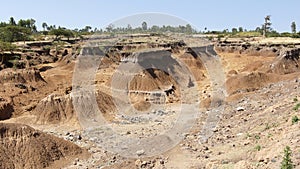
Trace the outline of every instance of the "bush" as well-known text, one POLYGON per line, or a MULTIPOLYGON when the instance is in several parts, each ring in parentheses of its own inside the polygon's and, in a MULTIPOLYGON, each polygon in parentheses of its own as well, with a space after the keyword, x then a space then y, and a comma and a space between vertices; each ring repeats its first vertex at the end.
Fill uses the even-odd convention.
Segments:
POLYGON ((297 123, 298 123, 299 119, 298 116, 293 116, 292 119, 292 123, 293 125, 297 123))
POLYGON ((260 145, 256 145, 254 149, 258 151, 260 151, 262 147, 260 145))
POLYGON ((298 110, 300 107, 300 103, 299 103, 297 104, 296 104, 294 108, 293 109, 293 110, 298 111, 298 110))
POLYGON ((294 102, 298 102, 298 100, 296 96, 293 100, 294 102))
POLYGON ((12 51, 16 49, 16 46, 8 42, 4 42, 0 41, 0 53, 6 51, 12 51))
POLYGON ((286 146, 284 150, 284 154, 283 159, 281 163, 281 169, 292 169, 294 168, 293 163, 291 159, 292 152, 291 151, 290 147, 288 146, 286 146))

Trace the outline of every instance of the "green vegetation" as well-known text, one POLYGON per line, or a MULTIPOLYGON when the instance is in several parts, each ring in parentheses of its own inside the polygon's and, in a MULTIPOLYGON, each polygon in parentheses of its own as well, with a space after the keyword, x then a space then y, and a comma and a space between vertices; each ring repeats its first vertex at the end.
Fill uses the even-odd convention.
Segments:
POLYGON ((291 32, 294 34, 296 34, 296 24, 297 23, 293 22, 291 24, 291 32))
MULTIPOLYGON (((165 32, 182 33, 190 34, 195 33, 200 33, 195 30, 195 28, 194 30, 190 24, 185 25, 173 26, 167 25, 160 26, 154 25, 150 27, 149 26, 146 22, 142 22, 140 27, 133 28, 129 23, 127 26, 128 27, 115 27, 115 25, 111 24, 106 27, 105 30, 107 30, 103 33, 158 33, 165 32)), ((100 32, 101 34, 101 31, 100 32)))
POLYGON ((294 108, 293 109, 293 110, 298 111, 300 107, 300 103, 296 104, 294 108))
POLYGON ((290 147, 288 146, 286 146, 284 150, 284 154, 283 159, 281 163, 281 169, 292 169, 294 168, 293 163, 291 159, 292 152, 291 151, 290 147))
POLYGON ((294 102, 298 102, 298 100, 296 96, 293 100, 294 102))
POLYGON ((0 25, 0 41, 7 42, 23 41, 28 40, 30 39, 30 35, 37 32, 37 30, 34 19, 25 19, 27 20, 20 19, 17 24, 13 17, 11 17, 8 22, 1 22, 0 25))
POLYGON ((8 42, 4 42, 0 41, 0 53, 2 53, 6 51, 10 51, 10 52, 14 50, 16 47, 16 46, 8 42))
POLYGON ((142 23, 142 30, 145 31, 148 29, 147 24, 145 21, 142 23))
POLYGON ((0 42, 10 42, 33 40, 43 40, 45 37, 45 35, 53 35, 54 41, 59 41, 63 38, 70 40, 70 38, 82 39, 85 37, 82 35, 89 35, 94 33, 105 34, 113 36, 117 33, 121 34, 134 33, 159 33, 166 32, 175 33, 194 34, 201 33, 209 35, 209 39, 213 39, 213 37, 217 37, 217 39, 221 40, 221 38, 243 38, 264 36, 267 37, 285 37, 300 38, 300 32, 297 32, 296 26, 296 22, 291 22, 291 32, 284 32, 280 33, 273 29, 272 28, 271 18, 269 15, 264 18, 264 23, 260 26, 253 30, 247 30, 240 26, 229 29, 224 29, 223 31, 219 31, 209 30, 206 26, 203 31, 198 31, 193 28, 190 24, 174 26, 168 25, 164 25, 160 26, 156 25, 148 25, 148 23, 144 21, 137 27, 133 27, 129 24, 124 27, 117 27, 112 24, 108 25, 105 29, 92 28, 92 27, 88 25, 81 29, 77 28, 73 30, 58 26, 49 24, 45 22, 42 23, 42 30, 38 31, 37 28, 35 19, 21 19, 17 21, 12 17, 6 22, 0 22, 0 42))
POLYGON ((271 17, 272 16, 268 15, 264 18, 265 20, 265 21, 262 27, 263 33, 263 37, 266 37, 267 36, 267 32, 270 32, 272 23, 271 22, 271 17))
POLYGON ((296 115, 292 117, 292 123, 293 125, 297 123, 298 123, 299 120, 298 115, 297 117, 296 115))
POLYGON ((260 145, 256 145, 254 148, 255 150, 260 151, 262 147, 260 145))
POLYGON ((63 28, 58 27, 60 28, 56 29, 51 29, 49 32, 50 35, 55 35, 55 40, 59 40, 60 38, 64 36, 65 37, 69 39, 70 37, 74 37, 74 35, 73 31, 63 28))

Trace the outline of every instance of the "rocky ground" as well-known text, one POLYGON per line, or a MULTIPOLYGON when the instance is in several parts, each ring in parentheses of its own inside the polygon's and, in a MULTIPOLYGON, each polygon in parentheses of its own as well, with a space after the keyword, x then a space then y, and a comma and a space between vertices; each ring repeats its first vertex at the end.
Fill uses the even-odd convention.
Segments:
MULTIPOLYGON (((92 111, 89 103, 85 103, 87 107, 79 110, 73 104, 81 102, 74 88, 73 74, 78 60, 79 50, 84 42, 63 45, 59 49, 40 46, 35 43, 27 43, 36 48, 35 53, 20 53, 20 64, 10 65, 7 59, 1 59, 0 84, 0 134, 2 145, 0 149, 0 168, 157 168, 280 168, 284 148, 290 145, 292 152, 292 160, 296 168, 300 166, 300 140, 299 123, 295 117, 300 117, 300 113, 296 105, 300 103, 300 67, 298 41, 272 43, 256 39, 225 39, 214 42, 212 47, 200 48, 207 42, 195 37, 174 36, 177 38, 154 35, 133 36, 110 38, 106 37, 94 38, 91 43, 96 43, 101 47, 114 46, 104 53, 99 67, 95 70, 80 67, 87 70, 84 75, 85 85, 95 84, 95 96, 97 105, 105 120, 124 138, 151 138, 168 130, 180 116, 180 104, 187 102, 197 104, 197 108, 184 110, 185 113, 194 112, 195 122, 189 131, 178 134, 184 139, 165 152, 163 146, 157 155, 147 157, 148 148, 151 149, 151 144, 147 147, 134 151, 134 158, 104 148, 103 142, 108 141, 99 136, 107 137, 94 131, 85 129, 88 123, 91 127, 94 122, 82 121, 83 117, 78 114, 81 110, 92 111), (179 65, 173 64, 172 70, 182 72, 175 78, 171 72, 150 68, 133 75, 127 73, 118 67, 137 63, 144 58, 150 58, 146 63, 150 62, 152 57, 168 59, 171 64, 175 60, 180 60, 190 69, 192 78, 183 78, 182 82, 175 79, 181 76, 185 77, 186 73, 179 65), (130 80, 125 95, 121 81, 115 81, 115 77, 130 80), (210 123, 217 126, 210 131, 205 129, 210 123), (123 106, 128 102, 123 96, 128 96, 131 107, 123 106), (90 71, 95 73, 95 78, 90 77, 90 71), (187 88, 182 89, 182 84, 189 84, 187 88), (224 89, 223 94, 217 93, 219 89, 224 89)), ((90 55, 87 50, 81 54, 90 55)), ((90 115, 97 120, 98 116, 90 115)), ((110 139, 119 144, 117 140, 110 139)), ((0 57, 5 58, 3 53, 0 57)), ((45 42, 47 46, 52 45, 45 42)))

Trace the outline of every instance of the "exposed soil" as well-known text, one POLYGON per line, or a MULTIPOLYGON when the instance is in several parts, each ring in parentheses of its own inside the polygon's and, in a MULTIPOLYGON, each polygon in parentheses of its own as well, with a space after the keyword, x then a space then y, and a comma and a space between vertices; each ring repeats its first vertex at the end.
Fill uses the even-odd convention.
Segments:
MULTIPOLYGON (((74 106, 81 99, 73 91, 72 81, 79 49, 83 42, 69 44, 57 51, 54 47, 47 51, 20 54, 20 63, 32 63, 24 66, 11 68, 5 55, 0 57, 4 60, 1 64, 0 79, 0 143, 0 168, 129 168, 264 168, 280 168, 284 146, 290 146, 293 153, 292 159, 296 167, 300 167, 300 143, 299 122, 291 122, 294 116, 300 117, 300 112, 295 107, 299 103, 300 91, 300 69, 299 48, 277 41, 273 44, 266 40, 246 39, 231 39, 214 43, 215 54, 213 48, 201 53, 202 48, 198 45, 199 38, 184 37, 185 41, 160 35, 131 35, 120 41, 119 37, 107 37, 93 40, 105 45, 115 44, 104 54, 94 79, 85 83, 95 85, 95 93, 97 105, 101 114, 115 131, 130 138, 143 138, 152 137, 168 130, 178 116, 179 108, 183 100, 187 102, 200 102, 199 109, 192 111, 197 112, 196 122, 188 133, 182 133, 184 137, 182 141, 170 150, 151 157, 143 157, 143 151, 137 152, 138 158, 123 158, 120 154, 108 151, 98 142, 98 138, 82 126, 74 106), (223 69, 226 84, 218 84, 207 70, 210 58, 220 58, 221 66, 216 69, 223 69), (220 119, 209 138, 203 142, 202 137, 202 130, 206 124, 206 119, 217 110, 221 110, 220 119), (163 71, 151 66, 150 62, 142 62, 143 57, 154 57, 170 63, 172 71, 163 71), (130 76, 120 69, 120 65, 129 65, 135 63, 141 63, 148 68, 130 76), (180 60, 194 77, 187 77, 180 82, 176 76, 172 76, 170 72, 181 70, 175 60, 180 60), (224 101, 214 96, 216 86, 222 86, 226 89, 224 101), (114 81, 116 76, 127 80, 132 77, 125 86, 126 90, 122 89, 124 81, 114 81), (191 91, 195 86, 199 92, 184 98, 187 91, 191 91), (187 44, 198 47, 200 52, 190 48, 187 44), (121 107, 127 103, 132 107, 121 107), (141 113, 132 115, 130 111, 141 113)), ((186 76, 188 72, 178 72, 178 75, 186 76)), ((88 69, 90 65, 82 65, 83 70, 88 69)), ((85 107, 85 111, 90 112, 91 107, 85 107)), ((86 71, 86 76, 91 76, 90 72, 86 71)), ((88 92, 83 96, 89 96, 88 92)), ((89 54, 87 49, 85 54, 89 54)), ((43 47, 34 47, 38 49, 43 47)))
POLYGON ((0 167, 3 168, 12 169, 35 168, 43 168, 48 167, 56 161, 60 160, 62 164, 66 163, 62 161, 71 161, 77 156, 81 154, 86 153, 83 149, 76 145, 70 142, 42 132, 34 129, 26 125, 19 124, 15 123, 0 123, 0 140, 1 144, 0 151, 0 167))

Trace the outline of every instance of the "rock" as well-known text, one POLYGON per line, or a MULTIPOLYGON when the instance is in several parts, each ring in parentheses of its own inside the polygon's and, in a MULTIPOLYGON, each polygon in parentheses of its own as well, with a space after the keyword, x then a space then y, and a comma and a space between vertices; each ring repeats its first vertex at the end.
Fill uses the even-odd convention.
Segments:
POLYGON ((139 156, 146 154, 145 153, 145 151, 143 150, 139 150, 135 153, 139 156))
POLYGON ((238 111, 244 111, 245 110, 244 107, 240 107, 242 106, 238 107, 235 109, 238 111))
POLYGON ((136 167, 137 166, 140 166, 141 164, 141 160, 139 159, 138 158, 135 162, 136 167))

